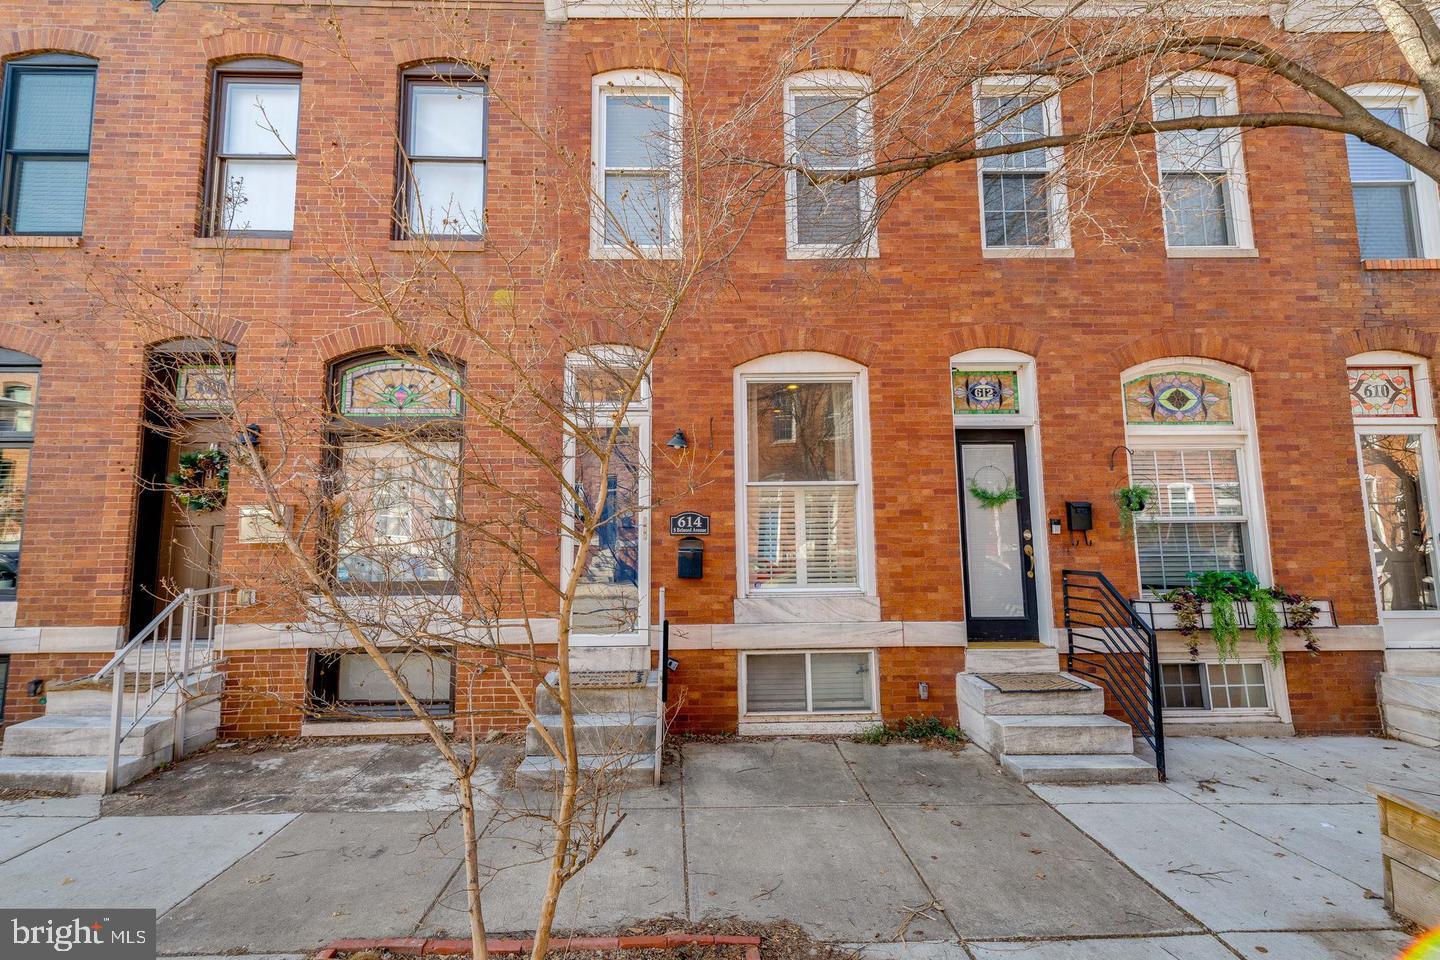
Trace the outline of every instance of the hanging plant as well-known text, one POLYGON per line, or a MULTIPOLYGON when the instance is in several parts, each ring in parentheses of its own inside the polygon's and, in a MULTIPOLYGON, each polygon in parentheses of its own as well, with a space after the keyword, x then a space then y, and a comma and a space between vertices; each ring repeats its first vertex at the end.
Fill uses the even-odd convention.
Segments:
POLYGON ((992 490, 981 487, 975 480, 971 480, 967 486, 968 492, 973 496, 985 507, 989 509, 997 509, 1019 499, 1019 491, 1013 484, 1009 484, 1000 489, 992 490))
POLYGON ((1218 655, 1219 662, 1223 663, 1234 656, 1238 645, 1239 635, 1238 621, 1233 598, 1227 594, 1220 594, 1211 601, 1211 628, 1212 636, 1218 655))
POLYGON ((1207 571, 1190 575, 1195 583, 1194 591, 1200 600, 1211 604, 1211 632, 1221 663, 1235 655, 1239 639, 1239 623, 1235 603, 1251 600, 1261 589, 1257 578, 1250 572, 1207 571))
POLYGON ((1249 598, 1254 607, 1254 629, 1257 640, 1265 645, 1270 663, 1277 667, 1283 659, 1282 624, 1276 605, 1276 594, 1270 589, 1260 588, 1251 593, 1249 598))
POLYGON ((1201 623, 1203 608, 1203 602, 1194 591, 1186 588, 1178 588, 1160 594, 1160 599, 1170 603, 1176 615, 1176 630, 1188 640, 1189 655, 1192 660, 1197 660, 1199 656, 1198 633, 1201 623))
POLYGON ((1302 594, 1288 593, 1281 593, 1278 598, 1282 603, 1286 619, 1292 632, 1298 637, 1303 639, 1306 650, 1312 653, 1318 653, 1320 649, 1319 644, 1313 632, 1313 628, 1321 611, 1312 599, 1302 594))
POLYGON ((1119 488, 1114 491, 1113 496, 1116 502, 1123 531, 1128 535, 1133 529, 1134 517, 1145 510, 1156 492, 1153 487, 1146 485, 1133 485, 1119 488))
POLYGON ((180 506, 198 512, 208 512, 223 508, 227 500, 229 473, 229 456, 218 448, 180 454, 177 470, 166 479, 180 506))

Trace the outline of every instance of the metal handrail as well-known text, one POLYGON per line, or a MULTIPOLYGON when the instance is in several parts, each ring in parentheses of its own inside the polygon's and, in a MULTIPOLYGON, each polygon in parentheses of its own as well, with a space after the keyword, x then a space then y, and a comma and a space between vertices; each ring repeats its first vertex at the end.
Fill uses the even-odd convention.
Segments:
POLYGON ((1157 635, 1151 625, 1142 618, 1128 599, 1100 571, 1066 570, 1062 572, 1062 592, 1067 643, 1066 670, 1101 682, 1123 710, 1132 727, 1152 748, 1160 780, 1166 779, 1164 736, 1157 635))
POLYGON ((658 610, 660 623, 659 672, 656 693, 656 722, 653 785, 659 787, 661 783, 666 719, 667 685, 666 681, 669 640, 669 621, 666 615, 666 587, 659 587, 658 610))
POLYGON ((170 691, 179 691, 173 717, 172 754, 174 761, 183 758, 187 703, 184 686, 191 676, 215 665, 221 659, 228 622, 228 594, 235 588, 226 585, 198 590, 189 587, 169 603, 151 622, 116 652, 103 668, 79 683, 99 683, 108 678, 112 681, 109 740, 105 784, 106 794, 115 790, 121 744, 170 691), (132 659, 135 682, 129 715, 125 710, 126 663, 132 659), (199 660, 195 656, 202 620, 205 624, 208 642, 199 660), (178 653, 178 665, 171 656, 178 653))

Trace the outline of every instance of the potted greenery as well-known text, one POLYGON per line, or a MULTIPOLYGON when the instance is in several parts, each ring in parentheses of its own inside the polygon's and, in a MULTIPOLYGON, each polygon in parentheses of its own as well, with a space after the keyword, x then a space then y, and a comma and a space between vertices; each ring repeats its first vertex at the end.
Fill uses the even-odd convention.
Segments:
POLYGON ((1118 510, 1122 528, 1128 534, 1133 528, 1134 517, 1145 510, 1156 492, 1153 487, 1146 485, 1131 485, 1117 488, 1113 494, 1118 510))
MULTIPOLYGON (((1194 586, 1168 591, 1160 597, 1171 603, 1177 617, 1177 629, 1188 638, 1193 638, 1199 628, 1205 603, 1210 605, 1210 629, 1221 663, 1235 655, 1240 635, 1240 619, 1236 604, 1249 602, 1253 610, 1253 627, 1257 641, 1265 645, 1270 662, 1278 666, 1283 656, 1283 623, 1277 603, 1283 603, 1291 616, 1292 627, 1301 632, 1296 613, 1303 615, 1303 607, 1312 611, 1303 633, 1307 638, 1307 647, 1314 641, 1308 630, 1318 611, 1306 598, 1295 596, 1291 605, 1291 596, 1273 588, 1262 587, 1253 572, 1207 571, 1188 575, 1194 586)), ((1192 639, 1190 650, 1192 657, 1198 656, 1198 646, 1192 639)))

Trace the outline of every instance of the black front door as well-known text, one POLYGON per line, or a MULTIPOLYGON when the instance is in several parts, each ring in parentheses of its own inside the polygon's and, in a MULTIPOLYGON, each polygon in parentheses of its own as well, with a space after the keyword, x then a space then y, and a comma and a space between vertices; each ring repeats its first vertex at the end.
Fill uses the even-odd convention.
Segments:
POLYGON ((1030 641, 1039 639, 1034 545, 1024 433, 1020 430, 957 430, 956 435, 959 470, 959 491, 967 636, 970 641, 1030 641))

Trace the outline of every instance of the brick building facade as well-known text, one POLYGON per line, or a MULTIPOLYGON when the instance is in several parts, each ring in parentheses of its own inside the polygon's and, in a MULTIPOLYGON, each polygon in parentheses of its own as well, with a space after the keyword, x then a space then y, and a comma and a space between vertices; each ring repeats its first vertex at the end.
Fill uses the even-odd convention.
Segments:
MULTIPOLYGON (((1375 685, 1381 672, 1433 672, 1440 627, 1429 566, 1399 587, 1371 567, 1387 505, 1403 497, 1419 546, 1391 564, 1429 565, 1436 477, 1431 365, 1440 359, 1440 239, 1421 234, 1412 255, 1362 258, 1344 138, 1305 129, 1249 131, 1233 145, 1243 167, 1243 230, 1233 217, 1224 243, 1167 244, 1165 215, 1143 172, 1121 170, 1091 191, 1091 212, 1038 255, 1014 255, 987 240, 975 166, 942 167, 896 197, 880 217, 874 254, 847 264, 789 255, 785 204, 760 206, 727 266, 726 288, 680 325, 653 366, 650 444, 657 448, 678 428, 714 466, 705 486, 665 509, 709 515, 703 578, 677 577, 677 541, 658 521, 649 527, 647 605, 666 589, 682 727, 707 731, 814 730, 817 723, 956 713, 955 676, 978 640, 1063 644, 1062 570, 1101 570, 1131 598, 1185 585, 1183 563, 1253 571, 1263 583, 1323 601, 1317 654, 1286 630, 1284 660, 1270 665, 1247 632, 1238 656, 1254 670, 1230 677, 1202 640, 1199 666, 1166 675, 1178 729, 1235 723, 1307 733, 1363 733, 1382 727, 1375 685), (743 444, 762 428, 773 444, 809 435, 844 448, 854 473, 824 467, 848 491, 792 501, 834 517, 826 544, 795 530, 788 492, 766 493, 743 444), (1356 435, 1414 437, 1411 488, 1384 496, 1356 435), (807 418, 762 389, 791 381, 844 391, 846 414, 807 418), (1360 411, 1350 370, 1395 370, 1411 407, 1360 411), (1111 494, 1128 483, 1152 487, 1151 515, 1124 529, 1111 494), (1018 485, 1017 500, 987 506, 970 485, 997 496, 1018 485), (1066 503, 1091 503, 1094 529, 1085 530, 1066 503), (781 651, 810 652, 813 662, 758 660, 781 651), (1091 224, 1125 223, 1119 240, 1091 224)), ((30 681, 78 677, 146 620, 136 584, 154 583, 156 524, 135 477, 143 472, 146 369, 160 343, 112 301, 115 275, 134 270, 208 297, 225 288, 225 328, 238 388, 261 390, 279 370, 300 395, 323 397, 331 367, 393 343, 385 325, 364 313, 332 267, 340 252, 400 266, 414 251, 393 233, 394 125, 407 68, 457 57, 487 63, 493 89, 534 109, 490 108, 484 118, 484 240, 456 240, 449 263, 479 285, 501 272, 495 255, 530 242, 569 261, 593 260, 585 213, 539 203, 556 159, 521 121, 540 116, 573 159, 590 163, 596 76, 674 67, 634 20, 551 16, 538 2, 482 3, 449 35, 405 6, 360 2, 332 7, 347 54, 311 6, 293 3, 97 0, 59 5, 18 0, 17 28, 0 34, 10 85, 26 67, 94 70, 94 102, 82 228, 0 235, 0 361, 32 384, 33 421, 0 437, 20 467, 7 474, 6 540, 19 575, 0 587, 0 653, 8 657, 5 723, 39 713, 30 681), (223 245, 206 225, 221 76, 237 64, 268 82, 291 76, 299 85, 293 225, 223 245)), ((236 611, 222 729, 232 736, 300 733, 314 650, 331 641, 236 611)), ((782 17, 698 20, 695 76, 683 78, 686 110, 721 114, 738 107, 782 57, 798 21, 782 17)), ((864 77, 870 48, 891 35, 892 18, 847 19, 806 54, 811 68, 864 77)), ((215 582, 251 583, 272 547, 238 542, 235 510, 254 494, 237 485, 213 535, 224 539, 215 582)), ((461 662, 453 680, 474 724, 510 729, 523 722, 492 679, 461 662)), ((521 298, 556 293, 538 265, 521 255, 496 285, 521 298)), ((1161 659, 1192 662, 1161 603, 1161 659)), ((1229 88, 1241 102, 1277 95, 1245 74, 1229 88)), ((1084 104, 1064 96, 1055 116, 1078 124, 1084 104)), ((1140 142, 1131 161, 1155 164, 1154 146, 1140 142)))

